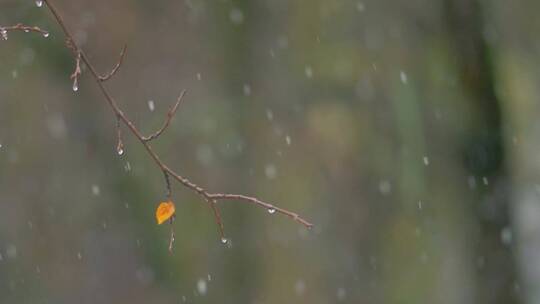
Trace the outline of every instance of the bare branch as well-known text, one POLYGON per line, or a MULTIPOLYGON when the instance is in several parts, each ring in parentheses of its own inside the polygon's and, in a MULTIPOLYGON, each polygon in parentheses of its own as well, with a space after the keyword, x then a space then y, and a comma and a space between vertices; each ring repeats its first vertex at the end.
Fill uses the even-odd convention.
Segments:
POLYGON ((210 206, 213 211, 214 216, 216 223, 217 223, 221 239, 221 242, 226 243, 227 241, 227 239, 225 237, 224 230, 224 226, 222 221, 220 212, 217 205, 217 202, 213 200, 207 200, 210 206))
POLYGON ((175 234, 173 225, 174 219, 174 215, 173 215, 170 220, 171 230, 170 228, 170 232, 169 247, 168 248, 170 253, 172 253, 173 249, 173 247, 175 239, 175 234))
POLYGON ((125 153, 123 141, 122 136, 122 134, 120 122, 121 122, 119 116, 117 116, 117 122, 116 126, 117 134, 117 145, 116 147, 117 153, 120 157, 121 156, 125 153))
MULTIPOLYGON (((247 202, 256 205, 265 209, 271 214, 276 213, 280 213, 289 217, 308 228, 312 228, 312 224, 295 213, 260 200, 254 197, 236 194, 211 193, 172 170, 163 162, 150 145, 149 141, 160 136, 168 126, 178 107, 186 91, 182 91, 176 103, 169 111, 163 126, 155 133, 147 137, 143 135, 121 109, 103 84, 103 77, 99 75, 87 56, 81 48, 74 43, 73 37, 54 5, 51 4, 51 0, 44 0, 47 4, 47 6, 64 33, 67 39, 68 45, 73 51, 76 58, 76 68, 72 76, 74 80, 74 88, 80 72, 80 61, 84 62, 98 86, 106 101, 115 115, 118 121, 117 126, 118 138, 120 138, 120 131, 119 122, 121 121, 140 142, 154 162, 164 174, 166 180, 167 192, 169 198, 171 194, 170 190, 169 175, 181 184, 199 195, 207 202, 208 202, 214 213, 215 220, 218 225, 223 244, 227 242, 224 236, 224 229, 217 203, 222 200, 237 200, 247 202)), ((171 236, 169 244, 169 250, 172 250, 174 239, 174 232, 171 228, 171 236)), ((123 56, 122 54, 117 66, 121 64, 123 56)), ((114 74, 118 68, 115 67, 111 73, 114 74)))
MULTIPOLYGON (((74 46, 75 59, 75 68, 73 72, 70 76, 70 78, 73 82, 72 89, 76 92, 79 88, 78 83, 78 79, 81 74, 82 74, 81 67, 81 52, 75 47, 74 46)), ((73 44, 72 40, 67 40, 72 42, 73 44)), ((69 42, 68 43, 68 48, 69 46, 69 42)))
POLYGON ((247 202, 255 204, 260 206, 266 209, 271 214, 280 213, 289 217, 308 228, 312 228, 313 224, 307 221, 301 217, 297 214, 292 212, 285 209, 280 208, 274 205, 260 200, 254 197, 247 196, 243 195, 233 194, 222 194, 216 193, 218 194, 208 194, 208 196, 216 201, 223 200, 235 200, 247 202))
POLYGON ((171 200, 172 193, 171 188, 169 176, 167 172, 163 170, 164 178, 165 178, 166 188, 166 196, 168 200, 171 200))
POLYGON ((103 76, 99 76, 99 80, 102 81, 106 81, 116 74, 122 63, 126 53, 127 45, 124 45, 123 49, 121 51, 119 59, 116 64, 111 71, 107 75, 103 76))
POLYGON ((42 29, 36 26, 29 26, 19 23, 18 24, 11 26, 0 26, 0 38, 4 40, 8 40, 8 32, 11 31, 22 31, 26 33, 32 32, 36 32, 41 34, 45 38, 49 37, 49 32, 42 29))
POLYGON ((187 90, 183 90, 177 99, 177 100, 173 107, 168 111, 166 119, 164 122, 163 126, 157 131, 149 136, 143 138, 144 141, 150 141, 159 137, 165 130, 169 125, 172 119, 176 112, 178 107, 182 100, 187 90))

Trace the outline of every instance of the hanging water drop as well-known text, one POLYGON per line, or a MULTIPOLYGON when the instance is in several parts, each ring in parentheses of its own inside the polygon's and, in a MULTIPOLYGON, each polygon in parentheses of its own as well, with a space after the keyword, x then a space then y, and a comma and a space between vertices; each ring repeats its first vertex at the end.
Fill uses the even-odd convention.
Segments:
POLYGON ((43 0, 36 0, 35 2, 37 7, 42 7, 43 5, 43 0))
POLYGON ((49 32, 43 32, 43 34, 42 34, 44 38, 48 38, 50 34, 49 32))
POLYGON ((153 100, 149 100, 148 103, 148 107, 151 112, 153 112, 155 108, 155 105, 153 100))
MULTIPOLYGON (((122 142, 121 136, 121 132, 119 128, 118 130, 118 140, 117 144, 116 149, 118 156, 123 156, 125 152, 124 147, 123 140, 122 142)), ((119 127, 119 125, 117 126, 119 127)))
POLYGON ((72 88, 73 91, 76 92, 77 92, 79 88, 78 85, 77 81, 74 81, 72 88))
POLYGON ((124 150, 122 145, 119 145, 117 148, 117 152, 118 156, 123 156, 125 152, 125 150, 124 150))
POLYGON ((268 211, 269 214, 275 214, 276 210, 275 208, 269 208, 268 211))
POLYGON ((221 238, 221 243, 223 244, 227 244, 228 243, 228 239, 224 237, 221 238))

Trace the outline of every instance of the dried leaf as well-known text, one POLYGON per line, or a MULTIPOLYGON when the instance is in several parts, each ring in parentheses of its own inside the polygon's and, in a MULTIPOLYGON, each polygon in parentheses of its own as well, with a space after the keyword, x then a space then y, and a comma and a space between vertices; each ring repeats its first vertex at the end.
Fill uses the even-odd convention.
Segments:
POLYGON ((173 202, 171 201, 167 201, 165 202, 161 202, 158 207, 156 211, 156 217, 158 224, 161 224, 173 216, 175 212, 175 206, 173 202))

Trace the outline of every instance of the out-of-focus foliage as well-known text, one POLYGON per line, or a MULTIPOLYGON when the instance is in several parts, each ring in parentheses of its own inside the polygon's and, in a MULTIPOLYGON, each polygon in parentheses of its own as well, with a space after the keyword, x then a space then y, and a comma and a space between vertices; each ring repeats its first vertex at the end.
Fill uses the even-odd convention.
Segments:
POLYGON ((316 224, 310 231, 283 217, 241 202, 226 202, 221 205, 228 243, 223 246, 210 209, 199 197, 174 183, 176 244, 172 254, 168 253, 169 229, 155 224, 156 202, 167 198, 162 174, 138 143, 125 132, 123 157, 115 153, 115 118, 83 68, 78 93, 70 89, 74 60, 49 12, 30 1, 1 0, 0 25, 25 23, 51 30, 48 39, 32 33, 9 33, 9 40, 0 42, 0 303, 515 303, 540 301, 540 164, 539 91, 540 71, 538 1, 420 0, 406 1, 262 0, 106 1, 54 0, 78 42, 103 74, 111 69, 123 44, 128 44, 128 53, 118 74, 106 84, 127 114, 146 135, 158 129, 181 88, 189 91, 169 129, 152 146, 172 168, 212 191, 246 193, 298 212, 316 224))

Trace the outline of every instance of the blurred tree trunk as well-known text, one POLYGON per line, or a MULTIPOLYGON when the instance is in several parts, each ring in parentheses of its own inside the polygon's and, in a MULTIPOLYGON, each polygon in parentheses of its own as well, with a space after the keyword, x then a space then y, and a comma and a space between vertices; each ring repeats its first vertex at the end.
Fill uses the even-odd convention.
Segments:
POLYGON ((510 187, 507 169, 507 160, 504 149, 503 122, 501 103, 496 95, 490 47, 484 37, 484 18, 481 4, 477 1, 463 0, 446 0, 444 8, 445 20, 461 84, 473 110, 470 114, 474 116, 463 143, 462 152, 465 168, 469 175, 469 186, 474 186, 477 203, 471 206, 476 219, 476 230, 472 238, 477 267, 477 303, 516 303, 520 302, 513 291, 516 280, 516 267, 511 250, 508 244, 511 231, 509 227, 509 193, 510 187))
POLYGON ((491 2, 492 21, 490 32, 493 40, 497 45, 497 79, 499 86, 496 91, 504 102, 505 112, 508 117, 509 125, 507 132, 510 172, 514 186, 512 196, 511 213, 515 231, 515 247, 519 264, 520 280, 514 287, 516 293, 522 293, 526 303, 540 303, 540 205, 539 201, 540 167, 539 155, 540 147, 540 132, 538 116, 540 109, 539 97, 540 93, 540 69, 538 63, 539 53, 537 45, 539 20, 537 16, 540 5, 538 1, 520 1, 516 2, 491 2))

